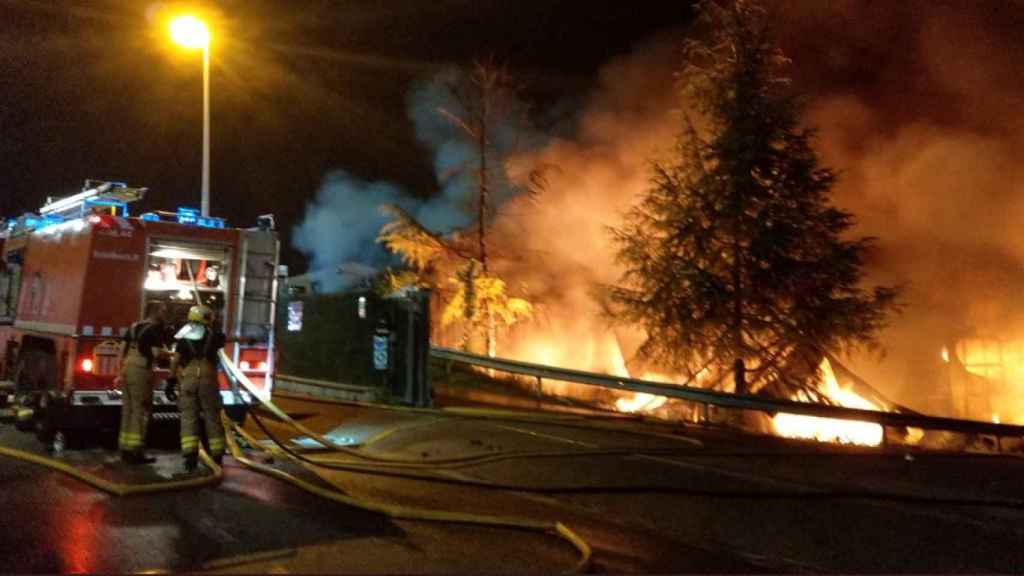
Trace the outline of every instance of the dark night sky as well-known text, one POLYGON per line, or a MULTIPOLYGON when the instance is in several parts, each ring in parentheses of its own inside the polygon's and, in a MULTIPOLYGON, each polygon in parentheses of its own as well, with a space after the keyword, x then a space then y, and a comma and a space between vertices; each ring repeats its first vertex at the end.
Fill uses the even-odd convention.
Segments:
MULTIPOLYGON (((529 87, 534 107, 567 110, 592 87, 598 67, 654 33, 688 23, 691 12, 688 2, 656 2, 516 0, 389 0, 382 2, 343 0, 225 0, 204 5, 217 19, 212 69, 212 212, 238 225, 250 225, 259 213, 274 212, 286 239, 328 170, 344 169, 363 179, 394 181, 425 196, 436 188, 429 152, 418 145, 405 111, 405 97, 411 82, 428 78, 442 66, 489 55, 507 63, 529 87)), ((160 3, 137 0, 0 0, 0 212, 7 217, 38 208, 45 196, 75 193, 85 178, 114 179, 151 188, 143 208, 172 209, 179 205, 198 205, 201 149, 201 57, 172 48, 154 16, 160 3)), ((301 256, 289 249, 284 258, 295 270, 304 268, 301 256)))

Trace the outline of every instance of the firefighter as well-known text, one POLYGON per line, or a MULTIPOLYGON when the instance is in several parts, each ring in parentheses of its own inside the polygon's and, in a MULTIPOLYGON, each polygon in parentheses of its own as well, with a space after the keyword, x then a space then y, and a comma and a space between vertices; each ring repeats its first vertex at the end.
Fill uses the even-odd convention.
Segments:
POLYGON ((149 463, 154 460, 143 453, 153 394, 152 379, 155 360, 160 357, 165 357, 167 352, 164 346, 166 307, 160 303, 151 303, 147 308, 145 319, 132 325, 124 337, 125 348, 119 380, 122 392, 122 403, 119 445, 122 461, 131 464, 142 464, 149 463))
POLYGON ((186 471, 190 472, 196 469, 198 461, 199 437, 198 428, 200 408, 203 415, 210 456, 219 464, 225 448, 225 432, 220 418, 221 401, 217 376, 218 352, 225 344, 225 335, 214 327, 214 311, 207 306, 197 305, 190 308, 186 323, 175 336, 176 363, 172 369, 177 379, 169 381, 169 388, 178 385, 178 406, 180 414, 180 428, 181 447, 186 471))

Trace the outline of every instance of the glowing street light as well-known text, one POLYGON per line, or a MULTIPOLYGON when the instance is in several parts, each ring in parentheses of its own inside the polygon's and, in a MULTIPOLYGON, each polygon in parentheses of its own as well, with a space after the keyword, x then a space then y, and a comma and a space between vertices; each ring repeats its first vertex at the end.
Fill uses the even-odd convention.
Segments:
POLYGON ((206 26, 202 21, 195 17, 190 15, 178 17, 171 21, 170 26, 170 30, 172 38, 177 44, 190 49, 206 48, 209 43, 209 32, 206 26))
POLYGON ((188 49, 202 49, 203 53, 203 150, 201 191, 201 214, 204 218, 209 216, 209 185, 210 163, 209 76, 209 55, 210 33, 204 22, 194 16, 184 15, 173 19, 170 23, 170 32, 172 40, 178 44, 188 49))

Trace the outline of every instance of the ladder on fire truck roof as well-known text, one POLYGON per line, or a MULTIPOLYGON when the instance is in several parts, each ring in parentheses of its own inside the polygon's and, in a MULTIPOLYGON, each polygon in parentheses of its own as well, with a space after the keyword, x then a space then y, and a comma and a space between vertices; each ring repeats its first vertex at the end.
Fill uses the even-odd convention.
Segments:
POLYGON ((40 210, 40 216, 67 220, 86 216, 96 208, 108 208, 118 215, 127 216, 127 204, 142 199, 148 189, 131 187, 124 183, 93 180, 86 180, 81 193, 61 198, 48 198, 47 202, 40 210))

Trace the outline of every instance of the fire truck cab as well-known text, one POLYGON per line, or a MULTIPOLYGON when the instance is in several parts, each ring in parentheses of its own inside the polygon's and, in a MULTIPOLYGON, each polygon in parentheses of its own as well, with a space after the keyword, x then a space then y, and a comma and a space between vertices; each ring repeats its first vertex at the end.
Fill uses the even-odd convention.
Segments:
MULTIPOLYGON (((272 389, 275 357, 274 331, 279 242, 270 217, 261 218, 260 226, 244 229, 227 227, 222 219, 201 217, 193 208, 129 216, 128 204, 142 198, 147 190, 119 183, 88 181, 80 194, 48 201, 39 212, 9 221, 0 238, 0 387, 0 393, 17 410, 19 427, 35 431, 43 442, 63 444, 72 432, 94 432, 117 427, 122 397, 117 383, 123 351, 123 336, 152 302, 164 303, 168 309, 167 342, 184 322, 189 308, 199 299, 217 312, 217 321, 229 339, 225 352, 258 389, 260 397, 269 398, 272 389)), ((237 419, 253 399, 221 370, 221 395, 226 410, 237 419)), ((177 406, 162 392, 168 366, 158 366, 154 380, 153 419, 176 419, 177 406)))

